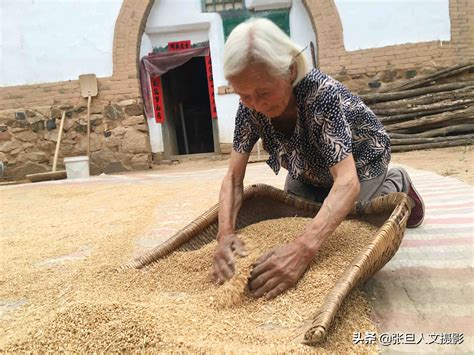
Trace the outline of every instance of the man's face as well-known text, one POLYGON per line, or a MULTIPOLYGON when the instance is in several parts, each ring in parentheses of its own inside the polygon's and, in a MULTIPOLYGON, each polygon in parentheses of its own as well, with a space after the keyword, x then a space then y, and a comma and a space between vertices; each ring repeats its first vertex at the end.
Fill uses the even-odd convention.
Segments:
POLYGON ((230 78, 229 80, 234 90, 240 97, 243 104, 249 108, 261 113, 270 118, 274 118, 280 116, 285 110, 288 105, 292 92, 291 75, 276 77, 269 75, 264 64, 254 64, 249 66, 236 76, 230 78))

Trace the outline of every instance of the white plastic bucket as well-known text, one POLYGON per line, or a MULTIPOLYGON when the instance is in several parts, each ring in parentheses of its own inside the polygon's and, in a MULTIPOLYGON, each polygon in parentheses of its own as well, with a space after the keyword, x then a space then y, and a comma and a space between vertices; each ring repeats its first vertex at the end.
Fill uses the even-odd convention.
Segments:
POLYGON ((64 158, 65 167, 66 167, 67 178, 69 179, 86 178, 90 176, 89 167, 89 160, 88 156, 79 156, 73 157, 64 158))

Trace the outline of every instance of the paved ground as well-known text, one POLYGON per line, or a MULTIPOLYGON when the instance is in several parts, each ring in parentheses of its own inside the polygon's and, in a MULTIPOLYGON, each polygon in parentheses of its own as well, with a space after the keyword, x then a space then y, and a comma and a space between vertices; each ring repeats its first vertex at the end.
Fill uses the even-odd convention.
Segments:
POLYGON ((472 325, 474 320, 473 301, 474 290, 473 286, 474 188, 454 178, 441 176, 430 172, 408 169, 418 190, 425 200, 426 210, 425 222, 419 228, 407 230, 403 241, 396 255, 365 287, 371 296, 375 312, 374 317, 380 334, 387 333, 386 339, 389 346, 381 346, 382 352, 395 353, 405 353, 409 352, 426 353, 438 352, 451 353, 471 352, 474 350, 472 325), (455 342, 461 342, 459 332, 464 340, 458 345, 449 344, 455 342), (411 342, 420 343, 416 345, 406 345, 411 342))
MULTIPOLYGON (((457 179, 407 167, 416 185, 426 202, 427 212, 425 224, 421 228, 408 230, 398 253, 371 281, 365 285, 375 309, 374 319, 378 328, 378 336, 385 334, 382 340, 392 345, 386 346, 380 345, 381 351, 390 353, 421 352, 474 352, 472 328, 473 320, 472 296, 474 291, 472 287, 474 207, 474 188, 457 179), (459 340, 459 332, 464 336, 461 345, 439 344, 443 342, 459 340), (412 342, 412 337, 418 345, 395 344, 412 342)), ((93 177, 85 180, 48 182, 44 183, 0 187, 0 195, 3 191, 12 200, 36 190, 54 190, 54 186, 67 186, 80 188, 86 186, 110 187, 112 191, 119 191, 121 186, 155 186, 163 196, 172 196, 167 198, 156 198, 154 224, 135 237, 134 250, 127 258, 132 258, 157 245, 174 233, 217 202, 219 186, 226 170, 225 161, 213 164, 200 163, 192 170, 166 168, 144 173, 93 177)), ((245 184, 264 183, 282 188, 285 176, 283 171, 276 177, 264 163, 255 163, 248 166, 245 184)), ((85 245, 71 254, 60 254, 36 262, 45 264, 71 262, 85 258, 91 253, 91 249, 85 245)), ((23 298, 8 302, 0 299, 0 316, 24 305, 23 298)), ((103 209, 107 210, 107 201, 103 201, 103 209)), ((97 213, 102 213, 101 208, 96 208, 97 213)))

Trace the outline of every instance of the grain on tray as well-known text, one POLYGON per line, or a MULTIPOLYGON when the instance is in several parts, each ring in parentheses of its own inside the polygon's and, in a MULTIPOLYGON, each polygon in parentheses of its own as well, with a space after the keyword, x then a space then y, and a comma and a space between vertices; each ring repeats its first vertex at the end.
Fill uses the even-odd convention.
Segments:
POLYGON ((6 344, 6 351, 34 350, 39 352, 75 349, 79 351, 144 351, 239 352, 275 353, 298 352, 314 352, 365 353, 376 352, 375 346, 363 346, 351 344, 353 331, 376 331, 368 316, 370 308, 359 290, 352 291, 336 317, 325 341, 317 347, 310 347, 300 344, 304 329, 321 304, 325 296, 344 269, 375 232, 375 228, 363 222, 349 220, 344 222, 326 242, 297 286, 272 300, 256 299, 248 296, 245 289, 251 263, 262 254, 279 245, 289 242, 302 232, 309 219, 301 218, 283 218, 253 224, 239 231, 239 235, 245 242, 250 256, 236 259, 236 278, 221 286, 212 283, 209 273, 216 245, 214 241, 195 251, 176 252, 145 269, 117 272, 97 260, 86 265, 71 278, 57 279, 63 289, 66 285, 67 292, 55 302, 36 309, 43 318, 35 323, 27 334, 18 334, 6 344))

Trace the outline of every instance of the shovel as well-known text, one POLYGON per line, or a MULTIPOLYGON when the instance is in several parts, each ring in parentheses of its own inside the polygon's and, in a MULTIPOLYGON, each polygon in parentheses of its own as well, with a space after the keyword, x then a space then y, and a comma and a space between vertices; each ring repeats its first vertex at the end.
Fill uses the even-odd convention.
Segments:
POLYGON ((85 74, 79 76, 80 85, 81 89, 81 96, 88 99, 87 108, 87 131, 88 141, 87 150, 87 154, 90 163, 90 116, 91 98, 97 96, 98 92, 97 81, 95 74, 85 74))

